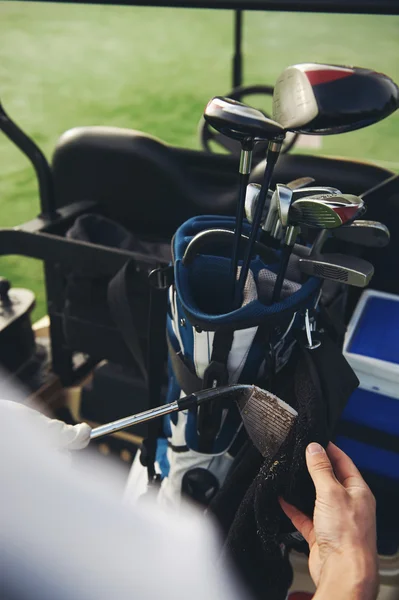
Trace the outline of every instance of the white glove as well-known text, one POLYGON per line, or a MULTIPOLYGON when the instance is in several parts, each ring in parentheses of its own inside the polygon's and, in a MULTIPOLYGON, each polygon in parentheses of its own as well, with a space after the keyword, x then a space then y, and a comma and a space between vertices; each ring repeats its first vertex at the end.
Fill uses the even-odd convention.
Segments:
POLYGON ((10 411, 21 412, 21 417, 25 420, 31 420, 46 431, 45 433, 53 447, 59 450, 79 450, 87 447, 90 441, 91 427, 85 423, 74 425, 69 425, 59 420, 50 418, 35 410, 21 403, 8 400, 0 400, 2 407, 10 411))

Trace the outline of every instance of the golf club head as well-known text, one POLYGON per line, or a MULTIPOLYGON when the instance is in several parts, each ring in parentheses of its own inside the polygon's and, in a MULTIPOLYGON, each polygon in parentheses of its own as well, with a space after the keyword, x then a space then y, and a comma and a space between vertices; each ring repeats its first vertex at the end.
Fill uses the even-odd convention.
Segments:
POLYGON ((272 194, 269 205, 269 208, 266 217, 262 226, 263 231, 268 232, 266 233, 272 234, 277 224, 278 218, 278 214, 277 195, 275 190, 272 194))
POLYGON ((303 177, 293 180, 285 185, 291 189, 292 190, 297 190, 308 187, 309 186, 313 183, 314 183, 315 179, 311 177, 303 177))
POLYGON ((299 259, 299 267, 302 273, 309 275, 331 280, 357 287, 363 288, 367 286, 371 279, 374 273, 374 267, 367 261, 356 257, 340 254, 322 254, 310 257, 304 257, 299 259))
POLYGON ((355 220, 349 225, 334 230, 333 235, 340 240, 367 247, 381 248, 387 246, 390 240, 390 233, 388 228, 382 223, 377 221, 363 220, 355 220))
POLYGON ((287 186, 281 184, 277 184, 275 191, 279 218, 282 228, 285 229, 288 225, 289 212, 294 192, 287 186))
POLYGON ((308 197, 316 195, 338 195, 343 193, 336 188, 324 186, 313 186, 311 187, 306 187, 298 189, 293 190, 293 202, 299 199, 304 197, 308 197))
MULTIPOLYGON (((252 223, 258 197, 261 189, 261 185, 256 183, 251 183, 247 186, 247 190, 245 202, 245 209, 246 217, 249 223, 252 223)), ((315 181, 310 177, 302 177, 289 182, 286 186, 296 194, 303 189, 309 190, 309 193, 304 193, 305 196, 310 195, 310 191, 314 189, 318 191, 314 193, 332 193, 336 188, 321 187, 313 188, 306 187, 315 181)), ((273 191, 269 189, 262 220, 262 228, 263 228, 273 193, 273 191)), ((340 193, 338 189, 336 193, 340 193)))
POLYGON ((357 196, 349 194, 322 194, 298 199, 291 204, 289 216, 289 220, 291 224, 301 224, 322 229, 333 229, 351 222, 364 211, 364 203, 362 199, 357 196))
POLYGON ((276 396, 266 390, 253 386, 253 390, 251 394, 245 393, 241 394, 236 400, 244 426, 251 440, 262 456, 273 456, 287 437, 297 418, 298 414, 292 407, 276 396))
POLYGON ((399 90, 396 84, 386 75, 362 68, 313 63, 292 65, 285 69, 278 79, 274 88, 273 101, 273 118, 288 130, 306 134, 328 135, 347 132, 362 128, 382 120, 394 112, 399 107, 399 90))
POLYGON ((268 118, 260 111, 254 108, 231 99, 223 97, 214 97, 207 105, 204 112, 204 119, 215 129, 228 137, 241 141, 251 140, 256 141, 263 140, 283 142, 285 132, 284 128, 278 123, 268 118))
POLYGON ((245 211, 246 217, 249 223, 252 223, 256 207, 256 203, 261 189, 261 185, 256 183, 250 183, 247 187, 245 201, 245 211))

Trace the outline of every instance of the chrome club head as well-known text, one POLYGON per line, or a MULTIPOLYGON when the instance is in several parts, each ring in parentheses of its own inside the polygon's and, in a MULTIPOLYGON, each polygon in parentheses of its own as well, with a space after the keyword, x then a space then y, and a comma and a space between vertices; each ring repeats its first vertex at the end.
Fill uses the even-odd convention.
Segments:
POLYGON ((301 198, 310 196, 321 195, 338 195, 342 194, 341 190, 333 187, 323 186, 313 186, 309 187, 305 187, 301 189, 297 189, 293 190, 293 202, 301 198))
POLYGON ((214 97, 207 105, 204 112, 204 118, 215 129, 228 137, 241 141, 249 138, 255 140, 274 140, 279 141, 284 139, 285 132, 282 126, 277 122, 267 117, 259 110, 226 97, 214 97))
POLYGON ((355 220, 350 225, 334 230, 333 236, 341 240, 366 247, 381 248, 387 246, 390 240, 390 233, 388 228, 382 223, 377 221, 363 220, 355 220))
POLYGON ((322 254, 314 256, 299 258, 299 267, 302 273, 326 279, 332 280, 357 287, 366 287, 370 281, 374 273, 374 268, 369 262, 357 257, 349 256, 341 254, 322 254))
POLYGON ((364 203, 362 199, 357 196, 349 194, 325 194, 301 198, 292 203, 289 215, 289 219, 292 224, 301 224, 322 229, 332 229, 346 224, 352 221, 364 211, 364 203))
POLYGON ((399 107, 399 90, 396 84, 386 75, 362 68, 313 63, 292 65, 284 70, 275 83, 273 98, 273 117, 287 130, 308 134, 330 135, 359 129, 377 122, 387 117, 399 107))
POLYGON ((256 203, 261 189, 261 185, 256 183, 249 183, 246 190, 245 205, 245 211, 246 217, 249 223, 252 223, 256 207, 256 203))
POLYGON ((390 234, 388 228, 383 224, 377 221, 361 220, 356 220, 348 225, 334 229, 329 231, 324 229, 318 234, 313 243, 311 251, 311 256, 321 253, 325 243, 332 234, 336 239, 365 247, 381 248, 387 246, 390 240, 390 234))
POLYGON ((278 184, 277 183, 275 192, 276 196, 276 201, 278 210, 278 214, 281 225, 284 229, 288 226, 289 212, 291 204, 293 197, 294 191, 287 186, 278 184))

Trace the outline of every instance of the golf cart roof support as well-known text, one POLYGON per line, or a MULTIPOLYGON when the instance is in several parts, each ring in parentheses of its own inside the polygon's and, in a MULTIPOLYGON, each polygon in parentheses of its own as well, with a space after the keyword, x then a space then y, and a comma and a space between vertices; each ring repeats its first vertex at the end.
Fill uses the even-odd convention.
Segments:
MULTIPOLYGON (((296 1, 290 0, 116 0, 85 0, 85 4, 99 4, 162 7, 219 9, 240 10, 256 10, 329 13, 370 14, 399 14, 399 0, 300 0, 296 1)), ((82 0, 43 0, 47 2, 73 3, 82 4, 82 0)), ((25 0, 29 1, 39 1, 37 0, 25 0)))
POLYGON ((234 48, 233 65, 232 88, 234 89, 242 85, 242 36, 243 14, 243 10, 236 10, 234 16, 234 48))

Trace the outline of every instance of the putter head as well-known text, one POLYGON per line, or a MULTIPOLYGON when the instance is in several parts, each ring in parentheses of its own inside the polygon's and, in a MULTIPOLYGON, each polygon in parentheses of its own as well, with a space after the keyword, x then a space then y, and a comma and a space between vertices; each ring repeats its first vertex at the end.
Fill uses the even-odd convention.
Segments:
POLYGON ((254 108, 231 99, 223 97, 215 97, 209 101, 204 112, 204 119, 215 129, 228 137, 244 142, 248 140, 258 141, 263 140, 282 142, 284 138, 285 132, 284 128, 278 123, 268 118, 260 111, 254 108))
POLYGON ((311 63, 288 66, 279 77, 274 88, 273 99, 273 118, 288 130, 306 134, 328 135, 347 132, 362 128, 382 120, 394 112, 399 106, 399 90, 396 84, 386 75, 363 68, 311 63))
POLYGON ((370 281, 374 273, 374 267, 367 261, 356 257, 340 254, 322 254, 309 257, 303 257, 299 259, 299 267, 302 273, 318 277, 335 281, 349 285, 362 288, 366 287, 370 281))
POLYGON ((357 196, 349 194, 321 194, 298 199, 291 204, 289 216, 289 220, 291 224, 301 224, 322 229, 333 229, 346 224, 352 221, 362 213, 364 209, 364 203, 362 199, 357 196))
POLYGON ((387 246, 390 240, 390 233, 388 228, 380 222, 367 220, 355 220, 350 225, 339 228, 333 231, 334 236, 340 240, 367 247, 381 248, 387 246))

